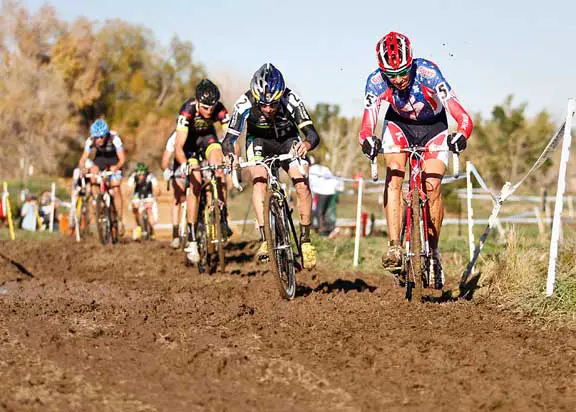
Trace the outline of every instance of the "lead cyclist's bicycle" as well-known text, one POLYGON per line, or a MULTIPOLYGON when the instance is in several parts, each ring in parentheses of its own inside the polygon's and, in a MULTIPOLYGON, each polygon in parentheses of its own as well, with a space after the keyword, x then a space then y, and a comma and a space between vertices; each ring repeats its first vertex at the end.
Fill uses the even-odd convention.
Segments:
MULTIPOLYGON (((287 195, 278 178, 278 171, 282 163, 297 160, 299 165, 300 158, 291 153, 268 157, 263 160, 242 162, 241 159, 238 163, 239 168, 259 166, 263 166, 267 172, 267 192, 264 202, 264 229, 269 251, 271 257, 270 261, 272 269, 277 278, 280 293, 283 298, 290 300, 294 298, 296 291, 296 272, 303 268, 303 256, 300 243, 291 214, 292 212, 288 205, 287 195)), ((241 191, 235 172, 233 178, 233 185, 241 191)), ((305 172, 300 169, 301 174, 305 172)))
MULTIPOLYGON (((387 154, 402 153, 408 154, 409 172, 408 190, 403 198, 405 202, 400 240, 404 247, 402 266, 398 273, 394 273, 402 286, 406 287, 405 296, 409 302, 414 299, 418 301, 422 299, 425 289, 434 288, 436 280, 430 264, 432 255, 428 235, 429 212, 428 207, 428 196, 424 187, 424 180, 422 175, 424 170, 424 154, 429 153, 450 151, 445 145, 430 144, 424 147, 410 147, 386 146, 381 153, 387 154)), ((459 174, 459 161, 458 154, 453 154, 453 176, 457 178, 459 174)), ((373 159, 371 166, 371 174, 374 181, 378 180, 377 160, 373 159)))
POLYGON ((96 217, 97 229, 100 242, 104 245, 109 244, 115 244, 119 242, 119 227, 118 216, 113 197, 113 190, 109 181, 115 172, 107 171, 100 171, 97 176, 97 183, 101 187, 96 199, 96 217))

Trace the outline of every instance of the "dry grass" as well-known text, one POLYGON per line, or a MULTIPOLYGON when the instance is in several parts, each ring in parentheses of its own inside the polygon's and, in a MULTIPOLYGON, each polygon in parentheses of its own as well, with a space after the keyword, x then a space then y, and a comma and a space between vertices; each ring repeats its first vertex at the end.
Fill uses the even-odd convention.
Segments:
POLYGON ((576 259, 576 237, 572 236, 560 247, 557 268, 555 291, 553 297, 546 297, 545 292, 549 253, 547 245, 539 243, 532 239, 522 236, 513 231, 509 233, 505 247, 501 252, 490 257, 481 268, 485 294, 501 303, 546 322, 560 321, 564 325, 576 326, 576 268, 574 264, 576 259))

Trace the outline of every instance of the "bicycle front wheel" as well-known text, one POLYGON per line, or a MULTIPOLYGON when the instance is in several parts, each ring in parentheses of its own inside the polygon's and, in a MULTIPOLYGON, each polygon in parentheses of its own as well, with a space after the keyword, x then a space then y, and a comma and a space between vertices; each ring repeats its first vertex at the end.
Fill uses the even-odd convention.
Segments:
POLYGON ((290 300, 294 298, 296 290, 295 271, 295 260, 289 230, 287 211, 283 206, 283 202, 280 195, 274 192, 268 192, 265 199, 264 206, 264 225, 272 269, 278 279, 278 283, 281 296, 286 299, 290 300))
POLYGON ((90 235, 90 197, 80 198, 83 199, 81 206, 80 220, 79 227, 82 235, 90 235))
POLYGON ((421 240, 421 230, 420 221, 421 217, 420 200, 417 192, 415 191, 412 196, 411 203, 411 213, 410 242, 410 254, 407 258, 407 274, 408 278, 406 284, 407 289, 406 296, 408 300, 415 300, 420 301, 423 293, 422 271, 421 252, 422 243, 421 240))
POLYGON ((142 233, 142 240, 149 240, 151 236, 151 229, 148 212, 145 207, 142 213, 141 221, 142 233))
POLYGON ((110 205, 108 208, 109 218, 108 218, 110 225, 110 234, 111 242, 114 244, 118 243, 119 239, 119 232, 118 217, 114 202, 114 198, 110 197, 110 205))
POLYGON ((221 212, 220 208, 216 205, 214 205, 214 215, 215 237, 216 247, 218 252, 219 268, 220 272, 225 272, 225 257, 224 242, 222 226, 221 219, 221 212))
POLYGON ((98 194, 96 201, 96 220, 98 236, 100 241, 103 245, 110 243, 111 239, 111 234, 108 208, 102 194, 98 194))

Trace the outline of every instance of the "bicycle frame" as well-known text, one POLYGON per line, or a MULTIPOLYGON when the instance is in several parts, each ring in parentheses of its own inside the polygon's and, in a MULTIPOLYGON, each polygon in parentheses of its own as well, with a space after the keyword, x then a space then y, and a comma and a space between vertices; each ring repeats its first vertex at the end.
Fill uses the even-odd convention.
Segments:
MULTIPOLYGON (((265 231, 269 249, 270 260, 273 271, 276 275, 281 296, 289 300, 294 298, 296 290, 295 272, 303 267, 303 256, 301 247, 291 215, 291 210, 288 205, 286 192, 280 183, 277 172, 281 162, 294 160, 300 158, 290 153, 271 157, 262 160, 243 162, 239 160, 239 168, 260 166, 264 167, 267 173, 267 193, 264 208, 265 231), (295 248, 291 245, 293 241, 295 248)), ((241 188, 238 184, 237 176, 233 175, 233 185, 241 191, 241 188)), ((301 165, 299 165, 300 172, 304 174, 301 165)))
MULTIPOLYGON (((431 251, 428 231, 429 227, 429 210, 427 206, 429 198, 424 187, 423 175, 425 160, 424 153, 444 152, 449 150, 445 145, 432 145, 421 147, 409 147, 403 148, 395 146, 383 148, 383 154, 390 154, 403 153, 407 154, 410 167, 408 186, 408 190, 405 196, 405 208, 401 236, 405 246, 403 266, 401 272, 406 282, 406 298, 411 301, 413 288, 418 289, 431 287, 430 268, 431 251), (413 234, 417 234, 420 239, 413 239, 413 234), (414 220, 415 215, 419 221, 414 220), (415 229, 413 225, 419 225, 415 229)), ((454 176, 457 177, 459 173, 459 163, 457 153, 453 157, 454 176)), ((372 178, 377 181, 377 166, 375 158, 372 162, 372 178)))
MULTIPOLYGON (((101 243, 105 244, 109 242, 114 243, 118 243, 118 232, 117 211, 114 210, 112 188, 109 184, 110 177, 114 175, 115 172, 107 171, 101 171, 96 176, 96 181, 100 188, 100 192, 97 199, 96 209, 98 232, 101 243), (104 205, 104 213, 102 216, 102 207, 99 203, 98 198, 101 198, 104 205), (102 223, 100 219, 105 219, 102 223), (103 222, 105 226, 101 227, 103 222)), ((94 177, 92 174, 90 177, 94 177)))

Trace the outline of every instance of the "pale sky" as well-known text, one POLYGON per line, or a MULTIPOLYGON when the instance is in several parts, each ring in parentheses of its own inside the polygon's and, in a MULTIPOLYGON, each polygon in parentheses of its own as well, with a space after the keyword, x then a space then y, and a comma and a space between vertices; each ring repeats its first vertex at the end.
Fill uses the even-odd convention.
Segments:
MULTIPOLYGON (((248 87, 251 74, 265 62, 270 61, 282 71, 289 86, 302 96, 305 103, 311 107, 319 102, 340 104, 344 115, 362 115, 362 101, 366 77, 376 68, 375 43, 389 30, 401 31, 411 38, 415 57, 429 58, 437 64, 467 110, 488 115, 495 104, 501 103, 507 94, 513 94, 516 102, 527 102, 529 115, 544 109, 552 113, 557 121, 564 118, 567 99, 576 96, 576 0, 549 0, 544 2, 531 0, 485 0, 472 2, 449 0, 376 1, 292 0, 287 1, 239 0, 159 0, 51 0, 61 16, 69 21, 80 15, 99 21, 114 17, 147 26, 154 32, 159 42, 167 45, 173 33, 193 43, 195 60, 204 64, 209 73, 231 72, 248 87)), ((23 4, 35 9, 44 2, 40 0, 24 0, 23 4)))

